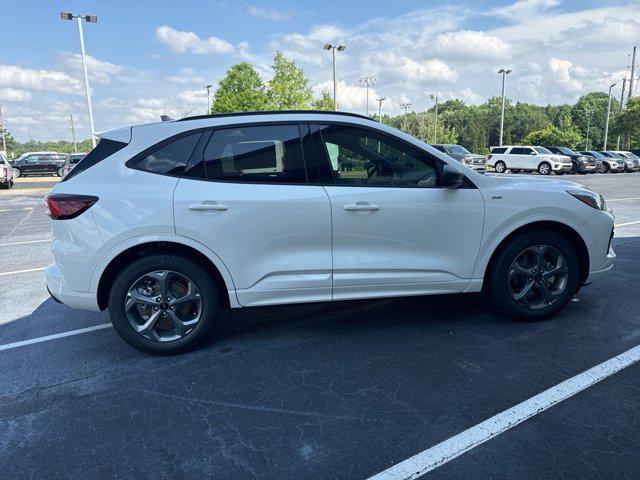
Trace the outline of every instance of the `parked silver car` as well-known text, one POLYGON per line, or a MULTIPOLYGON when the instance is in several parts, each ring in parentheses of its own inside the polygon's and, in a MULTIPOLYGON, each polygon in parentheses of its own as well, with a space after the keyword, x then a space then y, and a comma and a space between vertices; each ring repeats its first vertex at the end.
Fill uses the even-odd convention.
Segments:
POLYGON ((463 146, 455 144, 434 144, 431 146, 446 154, 470 168, 481 173, 486 172, 486 157, 481 155, 474 154, 470 152, 463 146))

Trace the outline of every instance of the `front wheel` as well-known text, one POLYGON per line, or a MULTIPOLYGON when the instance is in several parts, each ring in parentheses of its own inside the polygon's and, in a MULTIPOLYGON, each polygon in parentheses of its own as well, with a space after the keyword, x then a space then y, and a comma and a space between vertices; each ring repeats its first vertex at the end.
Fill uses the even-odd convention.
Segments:
POLYGON ((572 162, 572 164, 571 169, 569 173, 572 174, 577 174, 578 172, 578 166, 576 162, 572 162))
POLYGON ((13 170, 13 174, 14 178, 19 178, 23 175, 21 170, 18 168, 14 167, 13 170))
POLYGON ((579 278, 579 264, 577 252, 566 238, 552 231, 526 232, 517 237, 500 252, 492 262, 487 278, 487 286, 496 306, 504 312, 521 319, 537 319, 547 317, 556 313, 569 303, 577 289, 579 278))
POLYGON ((609 173, 611 169, 610 165, 606 163, 603 163, 599 171, 601 173, 609 173))
POLYGON ((142 351, 153 354, 173 354, 183 352, 193 348, 211 333, 219 317, 219 294, 217 286, 208 272, 191 259, 175 255, 161 254, 154 254, 136 260, 121 271, 114 281, 109 297, 109 309, 111 320, 118 334, 130 345, 142 351))
POLYGON ((538 173, 542 175, 549 175, 551 172, 551 165, 547 162, 542 162, 538 167, 538 173))
POLYGON ((64 169, 65 168, 61 167, 57 170, 57 176, 61 178, 63 177, 64 173, 64 169))

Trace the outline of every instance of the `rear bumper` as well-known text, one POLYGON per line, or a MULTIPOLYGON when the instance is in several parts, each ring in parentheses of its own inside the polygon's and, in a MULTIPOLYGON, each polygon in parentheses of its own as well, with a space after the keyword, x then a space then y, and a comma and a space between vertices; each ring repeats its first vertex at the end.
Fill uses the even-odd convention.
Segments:
POLYGON ((81 309, 95 311, 100 311, 97 301, 97 294, 94 292, 78 292, 70 289, 59 267, 55 263, 48 266, 45 271, 45 277, 47 288, 51 296, 57 301, 65 304, 71 307, 81 309))

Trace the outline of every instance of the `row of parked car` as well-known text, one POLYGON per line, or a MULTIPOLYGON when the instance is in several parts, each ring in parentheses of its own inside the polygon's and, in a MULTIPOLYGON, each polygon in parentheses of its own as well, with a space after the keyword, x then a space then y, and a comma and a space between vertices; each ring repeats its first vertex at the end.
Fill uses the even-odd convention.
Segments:
POLYGON ((31 175, 56 175, 62 178, 71 171, 80 160, 86 156, 86 153, 79 153, 67 154, 56 152, 29 152, 24 154, 14 161, 9 161, 3 152, 0 152, 0 188, 12 188, 15 178, 24 177, 31 175))
POLYGON ((575 151, 566 147, 554 146, 503 146, 491 148, 491 152, 487 158, 487 166, 499 173, 503 173, 509 170, 513 173, 526 172, 537 172, 542 175, 571 173, 571 174, 631 172, 640 171, 640 150, 628 151, 597 151, 591 150, 575 151))

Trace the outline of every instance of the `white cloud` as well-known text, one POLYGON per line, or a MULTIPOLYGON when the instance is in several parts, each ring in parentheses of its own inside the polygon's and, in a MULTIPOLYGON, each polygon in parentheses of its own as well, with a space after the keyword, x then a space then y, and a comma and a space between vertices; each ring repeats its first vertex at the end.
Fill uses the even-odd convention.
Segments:
POLYGON ((0 88, 0 101, 7 102, 22 102, 31 101, 32 97, 31 93, 28 91, 11 88, 0 88))
POLYGON ((255 5, 247 4, 246 5, 248 9, 248 13, 253 16, 271 21, 285 21, 291 19, 293 12, 280 10, 273 7, 263 7, 255 5))
POLYGON ((47 90, 62 93, 82 94, 82 85, 80 81, 63 72, 47 70, 42 69, 38 70, 11 65, 0 65, 0 87, 10 87, 19 89, 34 90, 47 90))
POLYGON ((490 59, 501 59, 508 58, 511 53, 511 49, 508 43, 500 38, 489 35, 481 31, 461 30, 441 34, 436 37, 435 46, 435 51, 441 56, 471 61, 480 61, 490 59))
POLYGON ((205 81, 204 77, 196 75, 192 75, 190 76, 168 76, 167 81, 178 85, 203 84, 203 86, 205 81))
POLYGON ((490 14, 509 19, 519 21, 523 21, 528 18, 533 16, 537 16, 561 4, 561 0, 520 0, 505 7, 494 8, 490 12, 490 14))
MULTIPOLYGON (((99 84, 107 84, 111 82, 114 75, 122 73, 125 71, 124 67, 105 61, 99 60, 90 55, 85 55, 90 81, 99 84)), ((75 74, 76 78, 81 78, 82 72, 82 58, 80 54, 75 54, 66 58, 64 62, 64 66, 75 74)))
POLYGON ((173 51, 179 53, 190 53, 203 55, 232 53, 235 49, 230 43, 217 37, 212 36, 206 39, 200 38, 197 34, 187 31, 180 31, 165 25, 157 28, 156 33, 157 39, 173 51))
POLYGON ((427 80, 448 83, 457 81, 458 77, 458 73, 440 59, 433 59, 419 60, 390 51, 385 52, 378 52, 373 55, 373 63, 381 65, 386 72, 390 72, 386 75, 392 78, 396 75, 413 82, 427 80))

